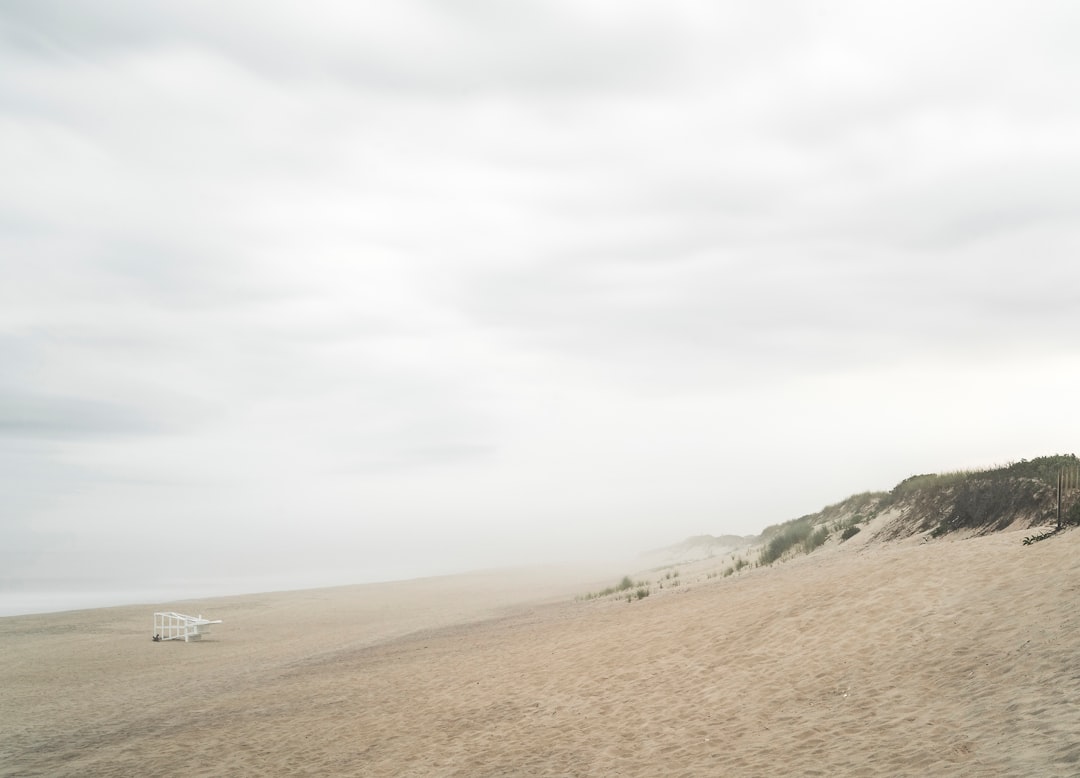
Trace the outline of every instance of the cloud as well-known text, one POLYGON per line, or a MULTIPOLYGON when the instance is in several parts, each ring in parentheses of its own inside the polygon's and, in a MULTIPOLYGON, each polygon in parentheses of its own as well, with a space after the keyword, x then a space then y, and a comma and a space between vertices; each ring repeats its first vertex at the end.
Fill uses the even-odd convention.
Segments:
POLYGON ((164 527, 218 532, 221 560, 256 533, 267 556, 365 548, 385 562, 413 535, 472 560, 618 542, 635 551, 706 531, 751 531, 872 485, 887 487, 907 472, 1044 453, 1075 430, 1044 406, 1036 386, 1070 374, 1077 306, 1078 103, 1073 4, 855 4, 580 3, 404 2, 377 8, 325 1, 294 8, 242 2, 154 5, 114 1, 78 7, 47 1, 7 3, 0 34, 0 413, 8 467, 42 486, 30 500, 11 479, 0 486, 0 514, 18 515, 19 544, 111 544, 119 566, 164 527), (767 475, 779 456, 803 462, 793 489, 776 491, 767 475))
POLYGON ((403 2, 379 9, 332 1, 308 4, 303 10, 241 2, 218 5, 166 4, 151 12, 135 3, 112 2, 77 10, 52 2, 16 4, 7 14, 6 35, 24 54, 59 60, 75 57, 94 59, 197 44, 202 49, 223 52, 241 66, 283 83, 339 79, 354 89, 410 98, 466 95, 486 92, 543 93, 636 86, 677 56, 677 41, 664 14, 621 9, 616 16, 583 14, 570 3, 520 3, 512 10, 495 3, 454 3, 403 2))
POLYGON ((122 406, 79 398, 14 393, 0 391, 0 437, 64 439, 104 435, 146 434, 156 431, 146 420, 133 416, 130 409, 122 406))

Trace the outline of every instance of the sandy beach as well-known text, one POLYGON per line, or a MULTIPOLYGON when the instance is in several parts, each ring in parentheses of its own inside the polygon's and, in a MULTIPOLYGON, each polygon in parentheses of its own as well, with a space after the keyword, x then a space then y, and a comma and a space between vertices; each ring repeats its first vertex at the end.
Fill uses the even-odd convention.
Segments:
POLYGON ((615 775, 1076 776, 1080 771, 1080 532, 1023 547, 1021 531, 971 539, 834 545, 783 565, 721 578, 708 560, 681 568, 679 586, 658 587, 664 571, 640 571, 652 591, 645 599, 574 599, 611 581, 565 570, 507 571, 394 583, 0 619, 0 776, 316 775, 428 776, 615 775), (151 642, 152 611, 167 608, 225 620, 201 643, 151 642))

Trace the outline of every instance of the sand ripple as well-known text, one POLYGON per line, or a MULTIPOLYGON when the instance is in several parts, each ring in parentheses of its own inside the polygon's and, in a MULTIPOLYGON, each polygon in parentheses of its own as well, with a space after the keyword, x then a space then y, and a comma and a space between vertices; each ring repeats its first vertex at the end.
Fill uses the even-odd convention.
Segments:
POLYGON ((0 775, 322 775, 433 776, 624 775, 1074 776, 1080 774, 1080 531, 1071 533, 1025 548, 1016 532, 970 540, 833 549, 780 567, 729 578, 691 579, 679 590, 637 601, 575 603, 550 580, 506 586, 517 606, 497 596, 499 577, 413 584, 407 595, 389 585, 220 601, 213 615, 227 619, 213 639, 199 645, 150 643, 147 608, 0 619, 0 775))

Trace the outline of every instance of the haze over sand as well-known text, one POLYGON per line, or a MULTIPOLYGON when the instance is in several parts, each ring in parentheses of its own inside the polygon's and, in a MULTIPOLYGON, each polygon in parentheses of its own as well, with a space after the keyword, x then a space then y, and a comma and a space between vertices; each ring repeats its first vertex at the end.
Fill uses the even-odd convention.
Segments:
POLYGON ((866 531, 842 546, 831 545, 782 566, 709 579, 705 562, 681 569, 682 586, 657 590, 655 572, 652 596, 641 600, 572 600, 594 583, 579 574, 505 572, 369 586, 227 598, 182 606, 225 620, 204 643, 151 643, 149 608, 125 608, 0 619, 0 775, 460 775, 746 775, 1074 776, 1080 771, 1080 609, 1080 532, 1071 531, 1026 548, 1018 531, 967 540, 868 544, 866 531))

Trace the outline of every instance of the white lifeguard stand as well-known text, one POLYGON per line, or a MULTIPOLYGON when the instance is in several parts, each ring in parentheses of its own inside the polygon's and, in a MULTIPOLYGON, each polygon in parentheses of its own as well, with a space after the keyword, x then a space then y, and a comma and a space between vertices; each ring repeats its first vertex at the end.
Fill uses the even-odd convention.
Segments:
POLYGON ((223 620, 206 620, 200 615, 196 617, 174 612, 154 612, 154 641, 181 640, 188 642, 200 640, 208 631, 207 627, 212 624, 221 624, 223 620))

